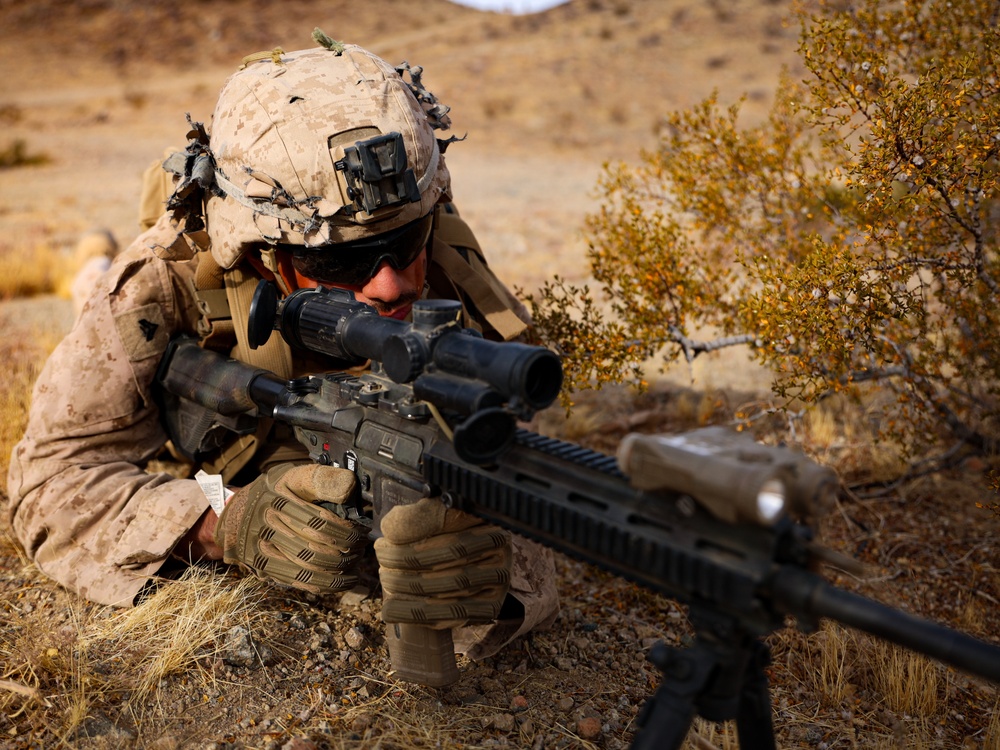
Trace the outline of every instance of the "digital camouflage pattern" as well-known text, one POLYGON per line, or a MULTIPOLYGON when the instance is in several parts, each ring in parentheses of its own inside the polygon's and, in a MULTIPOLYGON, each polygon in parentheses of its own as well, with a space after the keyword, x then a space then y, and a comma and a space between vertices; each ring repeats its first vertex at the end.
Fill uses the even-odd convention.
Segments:
MULTIPOLYGON (((349 241, 372 233, 389 231, 428 214, 449 190, 450 178, 430 120, 399 72, 385 61, 356 45, 344 45, 342 50, 315 49, 275 54, 249 63, 225 82, 212 118, 211 152, 215 162, 215 181, 226 196, 212 195, 206 202, 206 220, 213 239, 212 251, 222 268, 231 268, 242 256, 248 244, 265 242, 319 245, 349 241), (344 171, 335 166, 345 158, 345 149, 365 140, 396 132, 402 136, 408 170, 412 169, 420 199, 367 212, 355 210, 344 171)), ((439 117, 433 123, 446 128, 439 117)))
MULTIPOLYGON (((197 482, 152 470, 167 441, 150 388, 166 344, 177 332, 200 333, 207 325, 205 308, 197 299, 194 284, 198 249, 167 214, 116 258, 109 273, 102 276, 75 325, 48 360, 36 384, 26 434, 13 450, 8 484, 10 521, 20 542, 44 574, 87 599, 106 604, 128 607, 168 560, 175 546, 209 506, 197 482)), ((553 619, 559 606, 551 551, 515 535, 510 593, 524 606, 524 618, 457 630, 456 649, 478 657, 489 655, 514 638, 553 619)))
MULTIPOLYGON (((182 332, 213 341, 220 331, 219 304, 232 315, 228 330, 245 334, 245 309, 259 276, 243 258, 251 244, 261 249, 269 243, 324 244, 392 230, 439 208, 424 295, 462 300, 467 324, 492 337, 514 339, 526 331, 527 312, 489 269, 474 238, 451 204, 449 177, 434 130, 448 127, 447 109, 422 87, 419 68, 394 67, 354 45, 252 56, 223 86, 212 122, 213 135, 194 122, 187 148, 166 158, 162 168, 174 178, 152 169, 145 176, 140 221, 148 225, 158 203, 168 209, 112 265, 96 284, 73 329, 54 351, 36 383, 26 434, 13 451, 9 477, 9 520, 28 554, 45 574, 91 601, 129 607, 174 554, 174 548, 210 506, 198 482, 158 470, 168 442, 151 389, 157 368, 170 338, 182 332), (225 279, 225 291, 204 283, 207 278, 225 279)), ((553 618, 558 608, 551 551, 515 536, 510 592, 524 607, 523 618, 477 626, 456 638, 463 648, 484 657, 529 628, 553 618)), ((274 462, 305 458, 294 438, 274 432, 238 445, 251 470, 262 473, 274 462)), ((317 369, 299 359, 288 366, 293 376, 317 369)), ((237 345, 231 355, 250 362, 251 350, 237 345)))
POLYGON ((173 246, 179 235, 170 222, 156 226, 117 258, 110 271, 101 277, 73 329, 53 352, 36 383, 25 436, 12 452, 8 485, 10 522, 28 554, 45 574, 85 597, 101 603, 128 606, 209 505, 197 482, 144 471, 145 464, 160 452, 166 440, 150 388, 166 343, 176 331, 194 331, 200 314, 193 291, 192 263, 168 263, 147 249, 149 245, 173 246))

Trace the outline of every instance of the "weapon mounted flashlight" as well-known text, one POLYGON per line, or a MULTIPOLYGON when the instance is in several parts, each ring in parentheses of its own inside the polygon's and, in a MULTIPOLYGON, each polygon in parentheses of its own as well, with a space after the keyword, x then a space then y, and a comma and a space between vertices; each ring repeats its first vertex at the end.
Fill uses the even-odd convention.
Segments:
POLYGON ((772 525, 786 513, 803 519, 822 514, 837 482, 836 474, 830 469, 816 465, 802 455, 788 449, 759 445, 748 435, 719 427, 710 427, 682 434, 653 436, 634 434, 627 435, 620 444, 617 458, 621 470, 628 475, 632 486, 643 491, 670 491, 689 495, 719 520, 732 523, 747 522, 767 527, 772 525))

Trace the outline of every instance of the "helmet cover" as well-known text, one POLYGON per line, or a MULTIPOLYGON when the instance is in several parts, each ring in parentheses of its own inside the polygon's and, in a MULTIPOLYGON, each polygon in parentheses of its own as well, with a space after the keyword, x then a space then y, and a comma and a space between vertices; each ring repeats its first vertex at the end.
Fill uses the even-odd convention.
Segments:
MULTIPOLYGON (((356 45, 343 45, 342 50, 321 49, 302 50, 251 62, 228 78, 220 93, 211 124, 210 147, 215 166, 215 191, 206 194, 205 217, 213 255, 222 268, 232 268, 253 244, 288 244, 314 247, 345 242, 396 229, 428 214, 437 202, 450 197, 450 177, 433 127, 447 127, 447 118, 430 118, 401 74, 401 70, 356 45)), ((419 85, 419 68, 413 68, 414 82, 419 85)))

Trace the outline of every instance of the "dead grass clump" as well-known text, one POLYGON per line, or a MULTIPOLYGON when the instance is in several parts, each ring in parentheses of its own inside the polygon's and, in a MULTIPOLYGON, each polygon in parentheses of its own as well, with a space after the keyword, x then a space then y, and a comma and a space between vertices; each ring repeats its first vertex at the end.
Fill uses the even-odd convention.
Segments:
POLYGON ((248 576, 235 581, 199 567, 190 567, 180 579, 166 582, 140 606, 126 611, 97 606, 61 593, 56 600, 33 567, 24 571, 25 589, 0 601, 8 622, 0 631, 0 709, 11 725, 10 736, 33 737, 44 746, 76 746, 102 717, 115 716, 140 728, 145 721, 156 724, 164 678, 179 676, 190 692, 215 683, 213 666, 230 629, 237 624, 255 634, 263 631, 260 582, 248 576), (71 602, 58 616, 57 600, 71 602))
POLYGON ((26 142, 22 139, 15 139, 6 146, 0 149, 0 169, 28 166, 37 166, 51 163, 51 159, 46 153, 29 153, 26 142))
MULTIPOLYGON (((32 565, 24 565, 15 574, 19 585, 0 600, 0 618, 5 622, 0 631, 0 712, 11 722, 26 720, 32 726, 42 716, 61 724, 72 723, 86 717, 86 705, 93 683, 81 654, 74 649, 71 631, 58 628, 50 622, 51 628, 40 627, 36 611, 49 596, 43 590, 41 573, 32 565)), ((76 622, 79 618, 79 612, 74 608, 69 618, 76 622)))
POLYGON ((905 473, 906 465, 898 445, 879 439, 876 414, 878 405, 868 400, 836 395, 808 409, 802 419, 800 441, 804 449, 822 463, 835 467, 849 484, 858 481, 867 483, 888 480, 905 473))
POLYGON ((874 689, 884 697, 886 708, 898 716, 931 716, 937 712, 939 691, 941 687, 941 668, 924 656, 885 642, 869 639, 871 675, 874 689))
POLYGON ((197 566, 188 567, 180 579, 164 583, 157 592, 135 608, 121 611, 98 623, 87 635, 85 647, 100 653, 103 660, 113 665, 121 689, 130 693, 133 704, 146 705, 166 676, 202 671, 203 658, 220 653, 222 635, 232 626, 241 625, 251 632, 261 631, 262 609, 258 606, 262 597, 260 582, 251 577, 243 577, 235 581, 197 566))
POLYGON ((826 620, 821 629, 814 637, 820 644, 818 656, 818 668, 815 672, 816 690, 827 700, 840 705, 849 700, 855 690, 850 681, 855 669, 857 634, 826 620))
POLYGON ((65 260, 58 251, 48 245, 40 244, 26 252, 0 249, 0 300, 52 293, 59 287, 67 273, 68 266, 65 260))
POLYGON ((11 125, 18 123, 23 119, 24 113, 20 106, 13 104, 0 104, 0 123, 11 125))
MULTIPOLYGON (((0 377, 6 386, 0 391, 0 477, 6 478, 11 450, 23 434, 26 425, 32 387, 46 359, 58 342, 58 335, 50 331, 38 331, 36 335, 15 338, 11 337, 0 338, 0 377)), ((0 279, 3 272, 0 268, 0 279)))
POLYGON ((992 712, 991 718, 986 730, 984 740, 984 750, 1000 750, 1000 702, 998 702, 992 712))

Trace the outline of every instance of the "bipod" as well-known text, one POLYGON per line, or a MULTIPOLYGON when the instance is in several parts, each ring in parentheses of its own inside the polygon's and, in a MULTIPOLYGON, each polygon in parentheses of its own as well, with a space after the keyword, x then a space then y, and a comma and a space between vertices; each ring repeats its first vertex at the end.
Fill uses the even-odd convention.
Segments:
POLYGON ((679 750, 696 715, 713 722, 736 720, 740 750, 776 750, 767 677, 764 669, 770 662, 770 649, 763 641, 723 622, 716 621, 716 627, 698 627, 692 620, 696 633, 694 643, 686 648, 670 647, 660 641, 652 648, 648 658, 661 670, 665 679, 640 712, 637 723, 640 728, 631 745, 633 750, 679 750))

